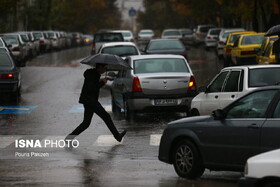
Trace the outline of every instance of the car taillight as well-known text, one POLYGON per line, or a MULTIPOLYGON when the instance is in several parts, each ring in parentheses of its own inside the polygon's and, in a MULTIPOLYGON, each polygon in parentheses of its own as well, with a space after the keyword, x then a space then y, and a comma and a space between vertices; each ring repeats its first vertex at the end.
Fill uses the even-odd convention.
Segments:
POLYGON ((241 55, 254 55, 256 53, 253 51, 243 51, 242 50, 241 55))
POLYGON ((92 48, 95 48, 95 42, 92 43, 92 48))
POLYGON ((194 76, 191 76, 190 79, 188 86, 188 91, 195 91, 196 89, 196 82, 194 76))
POLYGON ((185 39, 181 37, 180 36, 179 40, 182 41, 185 39))
POLYGON ((40 40, 39 42, 40 44, 44 44, 44 40, 40 40))
POLYGON ((54 38, 53 37, 53 41, 56 41, 58 39, 54 38))
POLYGON ((219 41, 218 44, 223 45, 224 45, 224 42, 223 41, 219 41))
POLYGON ((1 79, 14 79, 14 74, 2 74, 1 77, 1 79))
POLYGON ((140 82, 138 77, 134 77, 133 82, 132 88, 132 92, 142 92, 142 90, 140 82))
POLYGON ((13 51, 20 51, 20 48, 18 47, 16 47, 11 50, 13 51))
POLYGON ((207 39, 211 39, 211 37, 209 36, 207 36, 207 39))

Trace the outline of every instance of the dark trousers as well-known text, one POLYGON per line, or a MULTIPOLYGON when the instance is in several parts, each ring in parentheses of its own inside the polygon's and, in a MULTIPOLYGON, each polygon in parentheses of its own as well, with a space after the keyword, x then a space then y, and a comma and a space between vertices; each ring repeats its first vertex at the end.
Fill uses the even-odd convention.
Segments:
POLYGON ((94 113, 95 113, 104 121, 111 132, 115 138, 118 137, 119 137, 119 133, 116 128, 109 114, 102 106, 98 101, 96 104, 84 104, 84 117, 83 122, 69 135, 75 136, 79 135, 81 133, 90 126, 91 121, 94 113))

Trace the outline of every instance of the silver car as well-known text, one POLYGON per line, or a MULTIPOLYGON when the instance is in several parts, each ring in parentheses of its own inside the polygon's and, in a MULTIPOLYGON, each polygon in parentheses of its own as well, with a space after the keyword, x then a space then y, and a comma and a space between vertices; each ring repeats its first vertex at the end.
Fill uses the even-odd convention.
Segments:
POLYGON ((192 98, 196 95, 196 85, 194 76, 190 67, 186 59, 180 55, 139 55, 137 56, 131 56, 126 58, 127 63, 134 69, 130 70, 126 70, 120 71, 111 86, 112 104, 112 109, 114 113, 116 113, 122 110, 126 119, 132 118, 136 112, 147 112, 152 111, 152 112, 164 110, 170 110, 173 112, 181 112, 188 113, 192 98))

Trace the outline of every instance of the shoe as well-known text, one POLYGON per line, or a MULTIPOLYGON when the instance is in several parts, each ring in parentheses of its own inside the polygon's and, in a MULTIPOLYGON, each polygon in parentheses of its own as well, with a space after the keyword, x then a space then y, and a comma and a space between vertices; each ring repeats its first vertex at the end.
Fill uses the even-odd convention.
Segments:
POLYGON ((115 139, 119 142, 121 142, 127 131, 126 129, 124 130, 122 130, 124 131, 120 133, 118 138, 115 139))

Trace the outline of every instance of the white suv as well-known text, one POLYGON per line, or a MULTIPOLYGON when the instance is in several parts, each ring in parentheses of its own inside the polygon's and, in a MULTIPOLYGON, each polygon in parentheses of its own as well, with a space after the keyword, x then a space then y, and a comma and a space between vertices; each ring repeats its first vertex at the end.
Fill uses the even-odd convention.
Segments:
POLYGON ((250 91, 258 87, 264 86, 275 85, 280 83, 280 65, 251 65, 249 66, 242 66, 228 67, 221 70, 219 74, 215 77, 207 87, 200 87, 199 89, 200 93, 192 100, 191 105, 191 116, 202 115, 207 115, 211 114, 214 110, 223 108, 235 100, 244 95, 250 91))
POLYGON ((278 150, 271 151, 254 156, 248 159, 246 165, 244 174, 245 176, 240 179, 239 182, 239 187, 249 187, 247 186, 254 187, 279 187, 280 185, 280 149, 276 149, 278 150))

